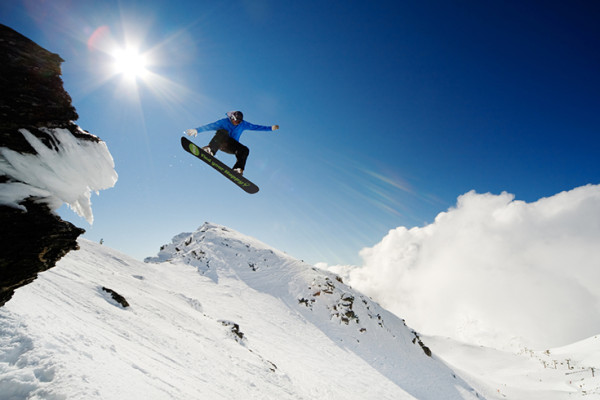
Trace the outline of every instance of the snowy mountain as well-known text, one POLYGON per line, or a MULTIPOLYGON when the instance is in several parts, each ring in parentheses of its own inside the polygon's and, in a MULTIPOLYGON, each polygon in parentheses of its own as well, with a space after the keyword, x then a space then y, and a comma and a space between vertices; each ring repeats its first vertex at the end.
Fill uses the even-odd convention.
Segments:
MULTIPOLYGON (((0 219, 3 228, 0 252, 0 400, 49 399, 455 399, 524 399, 555 400, 600 398, 600 344, 597 336, 560 348, 508 352, 440 337, 419 335, 398 317, 344 283, 341 277, 298 261, 258 241, 224 227, 206 223, 196 232, 179 234, 156 255, 143 263, 104 246, 76 238, 84 231, 59 218, 54 211, 64 203, 92 223, 91 193, 113 187, 118 177, 107 145, 75 124, 77 115, 60 77, 61 58, 0 23, 0 80, 4 95, 0 102, 8 117, 0 120, 0 219)), ((596 236, 575 238, 578 231, 597 231, 597 188, 587 187, 529 207, 489 195, 466 194, 457 208, 436 218, 437 227, 398 229, 368 254, 368 266, 397 301, 410 305, 419 299, 431 304, 430 313, 411 306, 421 322, 458 319, 443 306, 452 302, 465 314, 464 306, 480 303, 469 296, 476 290, 497 304, 510 302, 520 308, 535 297, 544 307, 521 312, 521 320, 506 312, 512 328, 533 325, 571 328, 594 312, 597 266, 596 236), (491 207, 491 242, 474 240, 483 234, 490 218, 456 218, 456 214, 471 215, 472 203, 507 204, 506 208, 491 207), (512 290, 509 298, 490 295, 503 289, 498 285, 498 266, 510 266, 507 283, 513 288, 518 281, 524 290, 512 290), (524 275, 527 266, 537 269, 539 265, 547 265, 556 285, 538 285, 539 274, 524 275), (497 243, 496 232, 505 232, 524 254, 525 265, 515 262, 513 247, 497 243), (470 268, 495 258, 492 279, 483 274, 463 285, 473 274, 470 268), (415 249, 422 249, 423 237, 433 238, 442 250, 418 258, 415 249), (403 273, 417 271, 417 259, 429 272, 421 275, 426 284, 420 286, 403 273), (571 294, 581 294, 577 303, 554 290, 569 285, 571 294), (538 246, 526 245, 523 239, 541 230, 551 235, 538 235, 538 246), (477 247, 492 248, 477 262, 469 262, 477 247), (443 284, 446 297, 440 295, 440 287, 431 284, 430 275, 443 284), (589 205, 582 208, 557 207, 557 203, 589 205), (544 311, 560 307, 567 313, 555 314, 544 311), (552 325, 538 323, 542 316, 553 321, 552 325), (567 320, 565 314, 577 314, 577 319, 567 320), (548 213, 556 219, 538 218, 548 213)), ((482 312, 488 322, 501 319, 497 312, 482 312)), ((499 333, 485 323, 481 333, 491 337, 499 333)), ((368 275, 353 278, 358 288, 368 275)))
POLYGON ((0 310, 0 398, 5 399, 117 399, 130 398, 163 399, 237 398, 286 399, 474 399, 482 397, 424 345, 417 334, 396 317, 343 283, 337 276, 302 263, 255 240, 221 226, 206 223, 195 233, 178 235, 154 257, 142 263, 101 245, 80 239, 80 250, 70 253, 31 284, 17 291, 13 299, 0 310))

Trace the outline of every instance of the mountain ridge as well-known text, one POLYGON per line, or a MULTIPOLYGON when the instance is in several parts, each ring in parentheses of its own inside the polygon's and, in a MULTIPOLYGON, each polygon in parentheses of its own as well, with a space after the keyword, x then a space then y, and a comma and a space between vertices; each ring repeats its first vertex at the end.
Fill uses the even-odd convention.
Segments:
MULTIPOLYGON (((198 268, 199 272, 218 283, 220 276, 234 276, 256 290, 272 295, 281 300, 289 307, 297 310, 309 321, 324 331, 333 342, 340 343, 357 354, 394 383, 404 387, 418 375, 422 378, 430 374, 429 378, 434 383, 436 374, 446 374, 456 380, 457 385, 467 387, 466 383, 459 378, 438 359, 431 360, 431 351, 421 340, 417 332, 407 327, 404 321, 384 309, 369 298, 357 292, 349 286, 336 274, 316 268, 285 254, 253 238, 241 234, 223 226, 207 222, 193 233, 183 233, 174 237, 171 243, 163 246, 157 257, 146 258, 145 262, 181 262, 198 268), (421 356, 428 365, 420 370, 414 365, 408 367, 406 362, 388 362, 395 357, 412 361, 421 356), (387 364, 380 359, 381 354, 373 355, 374 347, 389 346, 387 364)), ((408 391, 421 396, 426 395, 415 387, 408 391)), ((441 396, 451 388, 447 387, 436 395, 441 396)))
POLYGON ((427 356, 411 330, 400 320, 338 281, 333 274, 319 270, 228 228, 209 224, 190 235, 177 235, 175 242, 162 248, 160 262, 142 262, 104 246, 80 238, 80 250, 67 254, 54 269, 45 272, 34 282, 18 291, 13 299, 0 310, 0 392, 12 399, 42 398, 47 399, 145 398, 154 399, 203 398, 220 399, 309 399, 313 398, 374 399, 471 399, 483 398, 434 355, 427 356), (112 291, 122 297, 128 306, 113 300, 112 291), (355 299, 349 308, 348 293, 355 299))

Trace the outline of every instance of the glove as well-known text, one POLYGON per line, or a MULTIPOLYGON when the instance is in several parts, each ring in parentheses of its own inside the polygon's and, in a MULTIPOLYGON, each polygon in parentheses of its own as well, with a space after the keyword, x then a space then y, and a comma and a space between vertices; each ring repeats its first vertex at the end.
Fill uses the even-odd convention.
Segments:
POLYGON ((196 137, 198 132, 197 131, 196 129, 187 129, 185 132, 188 136, 192 136, 196 137))
POLYGON ((273 132, 274 131, 279 129, 279 125, 273 125, 272 128, 273 132))

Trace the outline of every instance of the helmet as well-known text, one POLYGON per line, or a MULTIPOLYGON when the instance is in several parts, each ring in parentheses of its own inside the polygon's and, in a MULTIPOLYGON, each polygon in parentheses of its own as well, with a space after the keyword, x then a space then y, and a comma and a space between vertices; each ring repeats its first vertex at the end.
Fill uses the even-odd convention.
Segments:
POLYGON ((227 112, 227 116, 228 116, 230 120, 235 121, 242 121, 243 119, 243 113, 240 111, 231 111, 227 112))

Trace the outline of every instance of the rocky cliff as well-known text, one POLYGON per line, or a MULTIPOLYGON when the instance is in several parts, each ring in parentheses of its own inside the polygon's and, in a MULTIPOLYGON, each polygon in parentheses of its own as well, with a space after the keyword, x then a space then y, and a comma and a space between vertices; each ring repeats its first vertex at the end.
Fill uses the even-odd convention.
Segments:
MULTIPOLYGON (((88 146, 102 142, 96 137, 82 130, 74 122, 78 117, 69 95, 64 89, 61 77, 61 57, 48 51, 12 29, 0 24, 0 223, 1 227, 0 246, 0 307, 10 299, 15 289, 34 280, 38 273, 54 266, 57 260, 70 251, 79 248, 75 239, 85 231, 58 217, 53 211, 66 200, 54 194, 46 176, 51 170, 53 181, 64 187, 69 187, 72 176, 61 176, 58 167, 55 172, 47 158, 69 160, 61 154, 61 143, 68 135, 69 144, 88 146)), ((72 170, 77 170, 79 165, 71 165, 72 170)))

